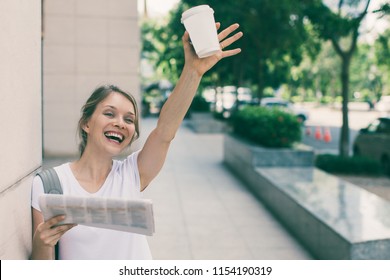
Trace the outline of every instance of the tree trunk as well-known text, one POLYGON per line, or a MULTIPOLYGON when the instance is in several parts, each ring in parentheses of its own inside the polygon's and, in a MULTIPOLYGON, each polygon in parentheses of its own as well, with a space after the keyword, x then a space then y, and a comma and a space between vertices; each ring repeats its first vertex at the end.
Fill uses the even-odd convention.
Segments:
POLYGON ((258 65, 259 69, 258 70, 258 74, 257 78, 258 78, 257 82, 258 88, 257 93, 257 97, 260 105, 261 98, 262 99, 265 87, 265 75, 264 71, 265 71, 264 67, 265 61, 264 61, 261 59, 260 58, 258 65))
POLYGON ((349 91, 349 69, 351 57, 349 54, 345 54, 341 56, 342 64, 341 79, 342 87, 342 124, 340 136, 339 149, 339 155, 343 157, 349 157, 349 126, 348 113, 349 91))
MULTIPOLYGON (((368 8, 370 4, 371 0, 367 0, 364 11, 354 20, 354 24, 351 30, 351 44, 349 49, 344 51, 341 49, 341 45, 338 43, 337 36, 334 36, 330 38, 333 46, 336 52, 340 56, 342 63, 341 75, 342 91, 342 124, 340 136, 339 149, 339 155, 342 157, 349 157, 349 133, 348 112, 349 90, 349 72, 350 64, 353 54, 356 49, 357 41, 359 34, 358 32, 361 21, 363 20, 367 13, 368 8)), ((339 13, 343 4, 343 0, 340 0, 339 5, 339 13)))

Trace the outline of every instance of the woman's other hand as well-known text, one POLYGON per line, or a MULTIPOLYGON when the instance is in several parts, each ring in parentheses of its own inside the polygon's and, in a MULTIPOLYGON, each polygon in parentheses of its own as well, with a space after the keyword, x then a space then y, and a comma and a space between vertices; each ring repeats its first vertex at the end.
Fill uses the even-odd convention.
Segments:
MULTIPOLYGON (((32 259, 54 259, 53 251, 54 247, 62 236, 64 234, 78 224, 71 224, 57 225, 66 218, 63 214, 52 218, 44 222, 39 223, 36 228, 33 235, 33 246, 32 259)), ((36 211, 41 215, 41 213, 34 209, 36 211)))

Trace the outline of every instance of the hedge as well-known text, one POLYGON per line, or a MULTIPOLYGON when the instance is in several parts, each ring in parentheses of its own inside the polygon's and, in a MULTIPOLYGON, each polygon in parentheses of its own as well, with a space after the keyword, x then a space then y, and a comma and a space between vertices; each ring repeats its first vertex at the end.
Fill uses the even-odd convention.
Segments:
POLYGON ((347 157, 342 157, 338 155, 326 154, 316 155, 315 166, 318 168, 330 173, 341 174, 366 175, 379 175, 382 173, 380 164, 379 162, 369 158, 359 156, 347 157))
POLYGON ((231 118, 231 122, 234 133, 261 146, 277 148, 290 147, 296 142, 301 141, 301 125, 294 114, 290 113, 278 108, 270 108, 255 106, 247 106, 235 112, 231 118))
POLYGON ((200 95, 196 95, 193 100, 190 106, 190 111, 195 112, 209 112, 210 110, 210 106, 208 102, 201 96, 200 95))

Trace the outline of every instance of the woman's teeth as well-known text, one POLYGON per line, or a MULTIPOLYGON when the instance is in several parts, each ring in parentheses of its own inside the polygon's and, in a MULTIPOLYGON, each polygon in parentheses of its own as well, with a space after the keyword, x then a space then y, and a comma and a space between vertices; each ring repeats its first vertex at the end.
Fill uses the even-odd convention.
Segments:
POLYGON ((121 143, 123 141, 124 137, 123 135, 113 132, 107 132, 103 134, 105 135, 105 136, 111 140, 113 140, 119 143, 121 143))

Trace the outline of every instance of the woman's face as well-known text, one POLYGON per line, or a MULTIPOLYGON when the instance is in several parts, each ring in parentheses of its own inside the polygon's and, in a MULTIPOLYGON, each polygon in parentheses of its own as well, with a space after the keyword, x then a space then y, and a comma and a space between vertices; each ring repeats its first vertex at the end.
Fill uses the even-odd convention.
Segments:
POLYGON ((117 155, 130 144, 135 132, 135 109, 132 103, 127 98, 120 94, 114 92, 97 105, 97 106, 90 120, 84 125, 83 129, 88 135, 86 149, 94 149, 94 152, 104 152, 113 156, 117 155))

